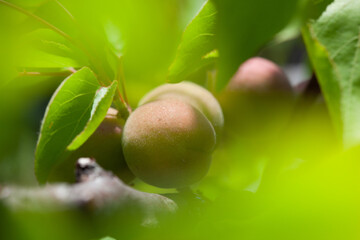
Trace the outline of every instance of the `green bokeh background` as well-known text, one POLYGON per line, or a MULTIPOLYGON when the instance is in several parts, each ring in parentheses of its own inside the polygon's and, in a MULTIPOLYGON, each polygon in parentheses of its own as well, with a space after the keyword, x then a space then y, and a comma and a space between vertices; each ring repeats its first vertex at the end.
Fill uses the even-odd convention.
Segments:
MULTIPOLYGON (((208 175, 191 188, 202 198, 179 201, 180 213, 173 218, 164 220, 156 229, 142 228, 130 212, 120 211, 90 214, 82 212, 17 212, 0 205, 0 239, 99 239, 108 236, 118 239, 359 239, 360 207, 360 177, 359 153, 357 149, 352 149, 344 153, 340 147, 325 104, 320 95, 294 98, 281 98, 275 97, 255 98, 251 96, 228 101, 222 99, 221 88, 215 93, 223 105, 225 116, 225 130, 217 149, 213 155, 213 163, 208 175)), ((73 14, 87 37, 83 36, 54 1, 30 0, 13 0, 12 2, 46 19, 72 36, 80 36, 84 44, 90 47, 100 62, 108 62, 108 57, 103 50, 104 41, 111 45, 116 53, 124 55, 124 68, 127 94, 131 105, 135 108, 138 101, 146 92, 167 81, 167 71, 174 58, 183 31, 202 6, 203 0, 165 0, 137 1, 129 0, 83 1, 63 0, 59 1, 73 14)), ((38 186, 33 171, 34 153, 42 117, 49 99, 64 77, 18 77, 24 66, 19 66, 28 56, 26 50, 32 47, 27 35, 42 26, 37 22, 0 4, 0 185, 38 186)), ((190 80, 206 85, 208 72, 223 66, 238 66, 245 57, 260 55, 273 60, 284 68, 297 64, 305 66, 302 75, 305 81, 311 72, 300 35, 300 26, 310 18, 317 18, 331 1, 313 1, 302 0, 293 5, 286 21, 281 23, 273 35, 259 28, 238 31, 236 22, 228 23, 232 18, 223 18, 220 26, 228 26, 220 31, 225 33, 219 41, 226 54, 222 56, 220 51, 220 63, 210 65, 189 76, 190 80), (260 38, 260 43, 245 53, 241 52, 250 35, 242 42, 235 41, 243 31, 260 38), (302 58, 292 58, 300 50, 302 58)), ((176 190, 159 189, 136 180, 133 186, 140 190, 176 196, 176 190)), ((226 16, 226 9, 230 6, 243 6, 234 0, 221 3, 225 10, 220 16, 226 16)), ((59 71, 65 68, 52 63, 52 68, 46 71, 59 71)), ((45 71, 35 66, 26 66, 33 71, 45 71)), ((74 52, 79 63, 83 57, 80 53, 74 52)), ((238 1, 251 7, 252 1, 238 1)), ((269 19, 260 19, 263 23, 269 19)))

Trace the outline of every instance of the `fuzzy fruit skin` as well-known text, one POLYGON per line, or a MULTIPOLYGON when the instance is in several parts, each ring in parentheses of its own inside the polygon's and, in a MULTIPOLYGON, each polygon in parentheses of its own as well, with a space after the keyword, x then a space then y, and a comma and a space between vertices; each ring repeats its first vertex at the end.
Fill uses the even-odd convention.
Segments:
POLYGON ((96 130, 80 148, 74 151, 64 163, 60 164, 51 175, 50 181, 63 181, 64 175, 68 179, 74 179, 74 174, 75 164, 78 158, 85 157, 95 158, 98 164, 103 168, 114 173, 122 180, 127 183, 134 179, 134 176, 126 164, 121 146, 122 133, 123 131, 121 125, 116 116, 118 112, 115 108, 110 108, 108 111, 106 116, 102 122, 96 130))
POLYGON ((216 135, 213 127, 206 117, 199 111, 191 105, 175 99, 169 99, 165 100, 159 100, 142 105, 133 112, 128 119, 124 127, 123 138, 123 149, 126 161, 129 167, 134 174, 146 183, 159 187, 166 188, 174 188, 185 187, 198 181, 205 176, 209 168, 211 161, 211 154, 214 148, 216 135))
POLYGON ((222 110, 220 105, 216 98, 206 89, 196 84, 191 82, 184 81, 176 84, 165 84, 158 87, 154 89, 147 94, 140 100, 139 105, 140 106, 153 101, 159 100, 170 99, 174 99, 182 101, 191 105, 197 109, 206 116, 213 126, 217 135, 220 135, 224 125, 224 118, 222 110))
POLYGON ((258 145, 265 146, 274 141, 274 137, 282 130, 287 123, 293 107, 295 98, 290 82, 280 67, 271 61, 260 57, 255 57, 249 59, 242 64, 227 86, 221 94, 219 100, 223 109, 225 117, 227 123, 224 132, 224 139, 231 142, 233 138, 242 139, 244 148, 249 149, 253 147, 253 152, 258 151, 258 145), (249 147, 244 145, 249 143, 249 147))
POLYGON ((285 74, 280 67, 271 61, 260 57, 253 57, 244 62, 239 68, 235 75, 230 81, 227 87, 227 91, 236 91, 251 92, 260 93, 283 92, 291 92, 292 88, 288 79, 285 74))

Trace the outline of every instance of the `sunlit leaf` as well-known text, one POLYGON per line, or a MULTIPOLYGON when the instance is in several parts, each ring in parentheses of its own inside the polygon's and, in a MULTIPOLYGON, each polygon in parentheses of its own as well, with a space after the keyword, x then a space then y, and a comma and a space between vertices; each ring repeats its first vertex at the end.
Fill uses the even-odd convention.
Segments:
POLYGON ((215 25, 217 17, 217 11, 214 5, 211 1, 207 1, 194 19, 192 20, 183 33, 182 40, 177 51, 176 57, 169 69, 168 77, 171 82, 178 82, 185 79, 187 76, 201 67, 209 63, 213 62, 216 57, 210 58, 205 56, 215 50, 215 25))
POLYGON ((82 132, 87 123, 90 119, 96 93, 100 86, 95 76, 89 68, 83 68, 66 79, 63 82, 57 89, 49 103, 44 116, 36 151, 35 158, 35 173, 39 182, 44 183, 53 167, 60 162, 66 148, 78 134, 82 132))
POLYGON ((91 115, 87 124, 84 129, 71 143, 67 148, 69 151, 75 150, 81 146, 95 131, 105 117, 108 109, 111 105, 115 92, 118 82, 114 81, 111 86, 102 88, 98 92, 95 97, 91 111, 91 115))
POLYGON ((360 81, 360 56, 359 32, 360 16, 358 13, 360 10, 360 2, 355 0, 337 0, 327 8, 327 9, 317 21, 310 24, 304 29, 303 34, 310 57, 318 78, 328 105, 331 111, 334 122, 342 137, 345 147, 350 147, 360 143, 360 116, 359 112, 360 102, 360 89, 359 85, 360 81))

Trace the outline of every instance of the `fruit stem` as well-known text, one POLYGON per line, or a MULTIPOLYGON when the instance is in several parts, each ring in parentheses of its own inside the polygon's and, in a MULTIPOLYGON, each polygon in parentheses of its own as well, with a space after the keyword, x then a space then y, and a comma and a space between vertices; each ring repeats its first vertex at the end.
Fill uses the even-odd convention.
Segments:
MULTIPOLYGON (((132 111, 132 110, 127 97, 125 83, 125 77, 123 67, 123 61, 122 56, 118 57, 116 55, 117 59, 118 65, 117 79, 121 86, 122 90, 122 92, 126 106, 126 107, 128 111, 130 115, 132 111)), ((118 89, 119 91, 119 88, 118 89)))

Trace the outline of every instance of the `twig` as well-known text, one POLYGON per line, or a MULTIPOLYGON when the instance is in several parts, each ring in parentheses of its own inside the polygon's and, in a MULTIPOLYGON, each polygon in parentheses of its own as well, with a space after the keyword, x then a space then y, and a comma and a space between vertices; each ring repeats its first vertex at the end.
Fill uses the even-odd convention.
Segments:
POLYGON ((164 214, 174 214, 177 210, 177 205, 171 200, 163 196, 156 194, 141 192, 134 189, 126 185, 118 178, 111 173, 104 170, 92 159, 88 158, 80 158, 77 163, 76 172, 78 183, 72 185, 62 184, 56 184, 33 188, 7 187, 0 188, 0 199, 8 206, 15 210, 46 211, 62 210, 83 207, 90 209, 100 210, 108 206, 119 207, 133 205, 141 210, 142 214, 142 225, 147 226, 155 226, 158 222, 158 216, 164 214))
POLYGON ((54 1, 65 11, 65 12, 71 19, 72 21, 76 22, 75 18, 74 17, 68 9, 61 3, 57 0, 54 1))
POLYGON ((73 73, 77 72, 76 71, 74 68, 70 68, 66 71, 52 72, 29 72, 25 70, 21 72, 19 72, 19 76, 64 76, 66 77, 73 73))

